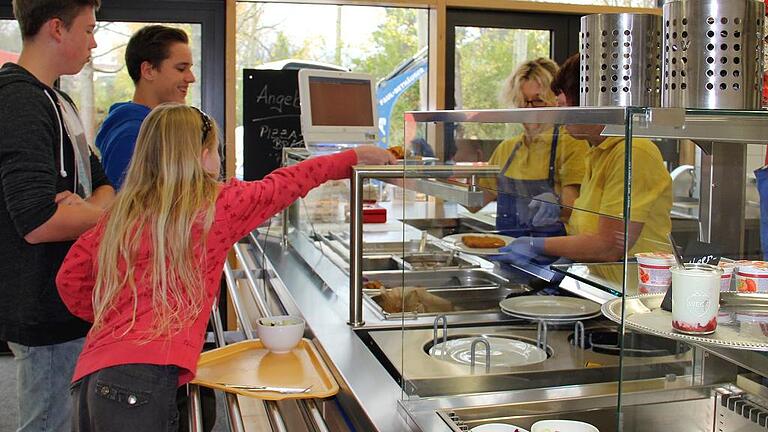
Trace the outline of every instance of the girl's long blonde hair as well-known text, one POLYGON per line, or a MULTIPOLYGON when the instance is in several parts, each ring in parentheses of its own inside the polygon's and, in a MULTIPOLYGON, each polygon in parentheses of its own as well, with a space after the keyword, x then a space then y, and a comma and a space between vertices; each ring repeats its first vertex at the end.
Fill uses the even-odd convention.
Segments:
POLYGON ((195 108, 175 103, 161 104, 151 112, 142 124, 122 188, 109 212, 102 240, 98 252, 97 276, 93 294, 94 328, 104 326, 104 320, 124 290, 130 290, 133 312, 131 323, 121 334, 129 332, 135 325, 139 295, 137 284, 150 286, 154 321, 147 338, 178 331, 186 320, 193 319, 200 311, 204 293, 204 276, 199 260, 195 258, 195 249, 200 255, 205 253, 204 243, 194 244, 193 229, 202 230, 204 240, 212 223, 218 189, 218 176, 204 170, 201 157, 203 150, 218 151, 218 130, 214 122, 195 108), (148 261, 146 274, 134 273, 138 261, 148 261), (151 246, 147 254, 140 252, 142 238, 151 246))

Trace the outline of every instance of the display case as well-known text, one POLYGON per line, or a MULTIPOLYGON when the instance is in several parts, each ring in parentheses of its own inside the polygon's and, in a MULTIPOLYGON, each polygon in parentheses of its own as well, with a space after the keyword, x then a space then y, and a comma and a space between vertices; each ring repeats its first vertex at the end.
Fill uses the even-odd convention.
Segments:
MULTIPOLYGON (((768 295, 761 286, 761 261, 759 201, 753 171, 763 165, 768 127, 768 112, 629 108, 539 108, 506 110, 413 112, 406 114, 404 157, 394 166, 355 166, 349 180, 326 183, 284 212, 279 229, 274 223, 263 240, 278 232, 282 246, 265 246, 264 255, 277 262, 287 253, 298 256, 321 287, 300 312, 318 320, 317 339, 378 431, 387 429, 374 411, 393 413, 387 402, 413 431, 503 430, 496 422, 528 431, 540 420, 571 420, 589 423, 601 431, 671 429, 704 431, 766 429, 768 390, 762 385, 768 374, 768 295), (716 271, 715 333, 703 334, 708 328, 672 327, 672 314, 659 308, 673 277, 670 234, 688 260, 721 255, 725 272, 716 271), (355 384, 362 369, 375 381, 379 396, 366 399, 363 384, 355 384), (380 397, 392 384, 399 389, 394 401, 380 397), (316 318, 326 305, 333 313, 316 318)), ((314 155, 295 149, 283 152, 286 166, 314 155)), ((299 304, 313 288, 287 288, 299 304)))

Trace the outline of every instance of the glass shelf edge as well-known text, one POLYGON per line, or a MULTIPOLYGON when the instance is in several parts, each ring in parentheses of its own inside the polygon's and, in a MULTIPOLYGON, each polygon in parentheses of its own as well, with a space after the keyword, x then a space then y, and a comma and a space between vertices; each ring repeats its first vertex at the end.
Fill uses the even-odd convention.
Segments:
MULTIPOLYGON (((550 266, 551 269, 559 273, 563 274, 580 282, 584 283, 608 293, 617 297, 624 296, 621 292, 612 287, 607 286, 596 281, 585 277, 576 273, 569 271, 570 268, 574 266, 585 266, 588 264, 580 263, 573 263, 571 264, 554 264, 550 266)), ((612 264, 619 265, 622 263, 602 263, 605 264, 612 264)))

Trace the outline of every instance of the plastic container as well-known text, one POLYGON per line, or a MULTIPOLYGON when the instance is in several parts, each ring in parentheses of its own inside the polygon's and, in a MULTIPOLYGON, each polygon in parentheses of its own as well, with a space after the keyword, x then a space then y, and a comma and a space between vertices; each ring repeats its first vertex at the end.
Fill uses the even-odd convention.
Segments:
POLYGON ((703 264, 686 263, 683 268, 675 266, 670 269, 672 276, 672 328, 679 333, 697 335, 714 333, 717 326, 722 269, 713 265, 703 264))
POLYGON ((670 269, 675 263, 673 254, 658 252, 647 252, 645 253, 639 253, 635 254, 638 264, 638 289, 640 294, 655 293, 665 293, 671 284, 672 275, 670 269))
POLYGON ((768 292, 768 263, 761 261, 753 261, 738 266, 736 277, 736 290, 739 292, 749 293, 762 292, 768 292))
POLYGON ((732 291, 732 286, 733 276, 736 267, 735 263, 729 262, 721 262, 717 266, 722 269, 723 273, 721 276, 721 284, 720 291, 723 292, 732 291))
POLYGON ((371 223, 385 223, 387 219, 387 212, 386 208, 381 207, 377 205, 371 204, 363 204, 362 212, 364 224, 371 223))

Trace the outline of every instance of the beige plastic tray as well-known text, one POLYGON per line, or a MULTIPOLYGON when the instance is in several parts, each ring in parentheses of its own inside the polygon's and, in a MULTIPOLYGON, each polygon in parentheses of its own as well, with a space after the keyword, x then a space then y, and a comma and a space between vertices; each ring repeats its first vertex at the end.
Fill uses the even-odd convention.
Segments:
POLYGON ((302 339, 297 346, 288 353, 276 354, 268 351, 259 339, 240 342, 202 353, 199 360, 197 376, 191 383, 259 399, 272 400, 322 398, 330 397, 338 393, 339 389, 338 385, 314 346, 308 339, 302 339), (309 392, 298 394, 285 394, 274 392, 251 391, 226 387, 220 383, 247 385, 286 387, 311 387, 309 392))

